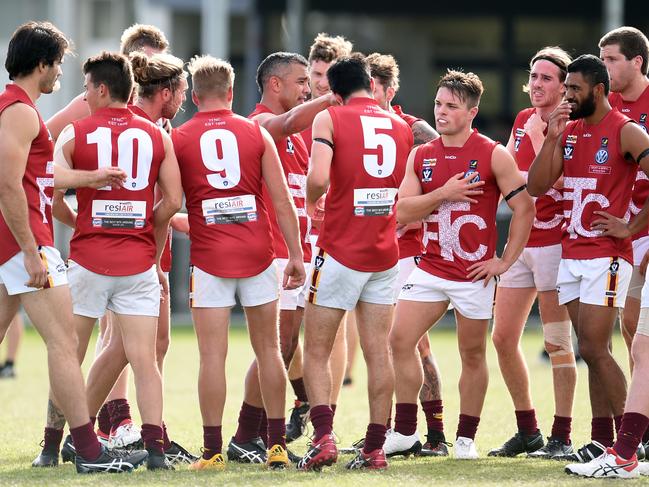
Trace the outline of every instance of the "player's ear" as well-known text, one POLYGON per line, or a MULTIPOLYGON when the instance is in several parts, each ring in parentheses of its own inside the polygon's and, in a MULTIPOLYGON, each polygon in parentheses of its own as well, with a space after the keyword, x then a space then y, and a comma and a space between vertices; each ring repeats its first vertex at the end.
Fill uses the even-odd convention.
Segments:
POLYGON ((198 107, 199 105, 199 100, 195 92, 192 89, 191 94, 191 98, 194 105, 198 107))
POLYGON ((233 88, 232 86, 228 88, 227 97, 227 101, 231 103, 233 99, 233 88))
POLYGON ((474 120, 478 113, 479 109, 479 108, 477 105, 469 109, 469 116, 471 121, 474 120))
POLYGON ((335 98, 339 105, 344 105, 344 101, 343 97, 338 94, 334 94, 335 98))
POLYGON ((386 99, 388 103, 391 103, 394 98, 396 94, 396 92, 394 88, 390 86, 386 90, 386 99))

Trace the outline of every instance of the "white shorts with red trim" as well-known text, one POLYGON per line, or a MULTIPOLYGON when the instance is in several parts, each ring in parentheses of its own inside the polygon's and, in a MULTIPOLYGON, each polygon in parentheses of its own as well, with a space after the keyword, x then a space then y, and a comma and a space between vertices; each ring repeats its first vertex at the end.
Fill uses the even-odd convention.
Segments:
POLYGON ((625 302, 632 274, 632 267, 630 263, 618 257, 604 257, 591 259, 561 259, 557 280, 557 287, 559 303, 563 305, 578 298, 581 303, 612 307, 623 307, 625 302))
POLYGON ((242 306, 247 307, 259 306, 277 300, 279 296, 279 290, 277 265, 274 260, 266 269, 257 275, 245 278, 225 278, 212 275, 195 266, 191 268, 189 297, 190 301, 190 308, 205 308, 230 307, 235 305, 237 295, 242 306))
POLYGON ((399 300, 423 302, 450 302, 457 311, 466 318, 480 320, 488 320, 492 318, 493 314, 494 297, 496 288, 496 280, 492 279, 485 287, 483 280, 477 282, 455 281, 444 279, 417 268, 410 275, 403 287, 399 296, 399 300))
POLYGON ((155 266, 141 273, 127 276, 107 276, 90 271, 74 261, 69 260, 68 275, 73 306, 73 313, 77 315, 99 319, 109 310, 117 314, 158 317, 160 310, 161 288, 155 266))
POLYGON ((504 288, 534 288, 538 291, 548 291, 556 289, 558 269, 561 258, 561 244, 542 247, 529 247, 525 248, 513 265, 504 273, 500 277, 498 286, 504 288))
POLYGON ((308 287, 307 302, 321 306, 350 311, 354 309, 358 301, 372 304, 393 305, 395 297, 395 285, 399 270, 399 263, 385 271, 373 272, 362 272, 347 267, 337 261, 323 250, 316 247, 312 260, 311 269, 307 281, 308 287))
MULTIPOLYGON (((40 289, 26 286, 25 283, 29 281, 29 275, 26 270, 24 264, 24 252, 19 252, 0 266, 0 284, 5 286, 9 295, 16 295, 37 291, 40 289)), ((61 258, 59 251, 53 247, 46 246, 44 247, 39 247, 39 254, 44 265, 47 271, 47 282, 44 288, 49 288, 68 284, 65 264, 61 258)))

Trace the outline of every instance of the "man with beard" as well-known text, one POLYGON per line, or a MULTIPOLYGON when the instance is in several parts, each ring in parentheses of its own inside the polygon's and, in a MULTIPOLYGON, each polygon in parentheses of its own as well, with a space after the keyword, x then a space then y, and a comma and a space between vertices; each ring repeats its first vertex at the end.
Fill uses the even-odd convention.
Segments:
MULTIPOLYGON (((605 64, 594 55, 582 55, 568 66, 566 82, 566 99, 550 115, 546 138, 529 171, 528 190, 534 196, 544 195, 562 174, 564 181, 564 212, 567 220, 562 237, 562 254, 557 281, 559 304, 566 305, 578 338, 579 350, 588 367, 592 414, 599 414, 594 406, 598 399, 606 400, 615 419, 622 416, 626 394, 626 382, 623 372, 611 353, 609 345, 619 307, 624 304, 632 273, 632 246, 629 238, 618 238, 607 229, 611 224, 626 215, 639 163, 644 172, 649 171, 649 160, 644 152, 649 146, 649 139, 639 126, 609 105, 609 79, 605 64)), ((614 441, 609 436, 604 444, 597 440, 585 446, 572 459, 583 462, 600 457, 614 441)), ((579 464, 566 467, 570 473, 588 473, 579 464)))

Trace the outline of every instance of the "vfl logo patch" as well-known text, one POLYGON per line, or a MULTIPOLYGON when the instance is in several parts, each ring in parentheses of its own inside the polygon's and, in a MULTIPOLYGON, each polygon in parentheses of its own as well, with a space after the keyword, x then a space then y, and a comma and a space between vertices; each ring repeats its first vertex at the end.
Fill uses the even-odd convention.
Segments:
POLYGON ((316 270, 320 270, 322 266, 324 263, 324 258, 321 256, 316 256, 314 264, 316 270))
POLYGON ((421 261, 421 256, 419 255, 415 256, 414 257, 415 266, 416 264, 418 267, 421 261))
POLYGON ((286 152, 290 154, 294 154, 294 146, 292 141, 290 137, 287 137, 287 147, 286 152))
POLYGON ((568 145, 564 146, 564 152, 563 156, 564 160, 571 160, 573 156, 574 152, 574 147, 571 145, 568 145))
POLYGON ((431 182, 432 180, 432 168, 428 167, 422 169, 422 182, 431 182))
POLYGON ((613 262, 612 262, 610 266, 609 271, 612 276, 616 275, 619 269, 619 262, 615 261, 613 262))

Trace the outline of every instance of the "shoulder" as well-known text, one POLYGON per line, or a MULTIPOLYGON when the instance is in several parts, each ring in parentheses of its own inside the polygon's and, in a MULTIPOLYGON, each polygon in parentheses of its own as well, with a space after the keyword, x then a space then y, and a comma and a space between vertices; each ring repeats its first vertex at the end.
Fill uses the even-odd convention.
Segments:
POLYGON ((29 136, 33 139, 38 135, 41 129, 41 120, 39 115, 35 108, 23 102, 17 101, 5 107, 0 114, 0 126, 4 130, 10 131, 16 134, 21 134, 29 136))

